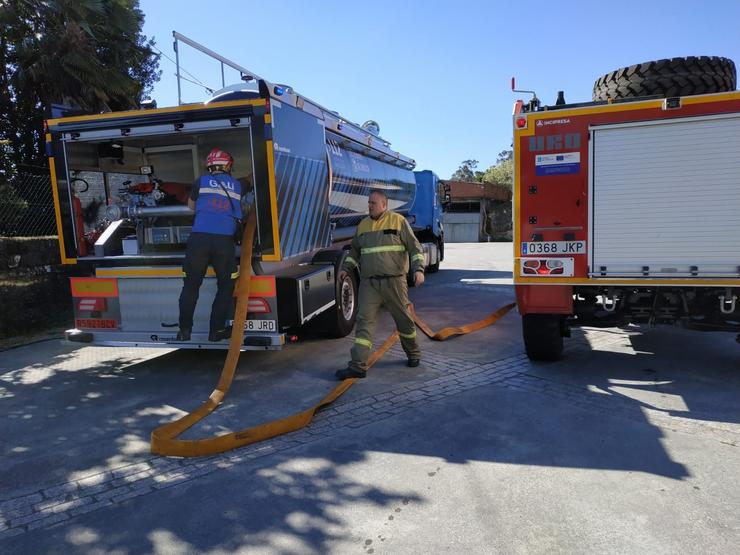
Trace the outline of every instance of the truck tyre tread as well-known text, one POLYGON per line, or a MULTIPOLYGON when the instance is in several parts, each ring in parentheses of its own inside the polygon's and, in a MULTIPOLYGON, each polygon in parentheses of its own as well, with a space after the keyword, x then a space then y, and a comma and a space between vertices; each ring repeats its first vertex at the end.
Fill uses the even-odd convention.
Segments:
POLYGON ((556 314, 527 314, 522 317, 523 335, 526 353, 529 359, 535 361, 553 361, 558 360, 562 357, 563 347, 562 327, 561 316, 556 314))
POLYGON ((347 278, 351 291, 353 306, 351 315, 348 319, 344 313, 342 301, 342 289, 343 285, 337 277, 335 285, 335 294, 336 304, 331 308, 326 311, 317 318, 317 325, 327 336, 335 338, 341 338, 350 334, 354 327, 356 319, 358 306, 358 283, 355 275, 351 272, 347 278))
POLYGON ((675 97, 733 91, 736 87, 736 68, 734 62, 728 58, 711 56, 690 56, 650 61, 622 68, 605 74, 596 81, 593 88, 593 101, 599 101, 651 96, 675 97))
POLYGON ((333 263, 335 272, 335 299, 337 303, 306 324, 306 327, 310 332, 333 338, 339 338, 347 336, 354 328, 357 313, 358 285, 358 278, 354 273, 350 274, 350 282, 353 301, 353 309, 350 319, 345 318, 341 302, 341 285, 338 278, 345 258, 348 253, 347 249, 326 249, 317 252, 312 259, 312 264, 320 264, 333 263))

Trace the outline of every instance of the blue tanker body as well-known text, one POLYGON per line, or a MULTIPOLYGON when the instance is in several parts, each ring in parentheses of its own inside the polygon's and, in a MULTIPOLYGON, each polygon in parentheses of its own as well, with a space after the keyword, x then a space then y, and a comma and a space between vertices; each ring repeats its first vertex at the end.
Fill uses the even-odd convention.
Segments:
MULTIPOLYGON (((414 172, 415 161, 392 149, 372 120, 359 126, 284 86, 272 83, 218 57, 255 84, 254 88, 241 85, 217 93, 212 100, 202 104, 79 116, 57 106, 55 118, 48 121, 50 153, 61 260, 65 264, 80 264, 79 275, 71 283, 75 304, 75 328, 67 331, 69 340, 100 345, 195 348, 226 348, 228 344, 208 341, 208 308, 215 293, 215 277, 205 276, 190 341, 178 343, 172 330, 178 319, 178 298, 182 283, 182 264, 194 216, 186 203, 193 179, 205 173, 204 158, 213 147, 229 151, 235 159, 232 174, 246 190, 253 188, 257 229, 251 262, 240 260, 237 248, 234 262, 250 265, 253 279, 242 350, 280 349, 291 336, 306 325, 335 337, 350 334, 356 318, 358 275, 338 276, 357 224, 367 215, 367 196, 372 189, 382 189, 389 198, 389 208, 406 216, 422 245, 428 271, 436 271, 443 256, 443 235, 437 178, 431 171, 414 172), (85 221, 84 214, 97 214, 95 221, 85 221)), ((213 55, 192 41, 186 43, 213 55)))
POLYGON ((406 215, 414 201, 416 193, 416 185, 413 171, 391 165, 344 148, 329 139, 327 143, 331 172, 331 190, 329 198, 331 221, 339 228, 357 225, 367 213, 367 196, 372 189, 380 189, 388 195, 389 208, 406 215))

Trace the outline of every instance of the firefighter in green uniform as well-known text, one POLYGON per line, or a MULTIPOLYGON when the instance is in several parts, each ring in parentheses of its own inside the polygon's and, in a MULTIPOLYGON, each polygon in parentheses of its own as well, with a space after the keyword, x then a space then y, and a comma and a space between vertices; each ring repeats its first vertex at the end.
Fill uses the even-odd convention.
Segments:
POLYGON ((351 248, 339 276, 340 280, 359 266, 360 274, 359 302, 354 345, 351 351, 351 360, 347 368, 337 371, 336 376, 341 380, 349 378, 362 378, 366 377, 367 363, 372 347, 372 337, 379 310, 384 305, 393 317, 410 367, 419 366, 421 353, 416 336, 416 327, 409 312, 407 276, 410 263, 414 273, 414 285, 419 286, 424 283, 424 254, 406 219, 401 215, 387 209, 388 198, 382 190, 375 189, 370 192, 368 199, 369 216, 360 223, 351 244, 351 248))

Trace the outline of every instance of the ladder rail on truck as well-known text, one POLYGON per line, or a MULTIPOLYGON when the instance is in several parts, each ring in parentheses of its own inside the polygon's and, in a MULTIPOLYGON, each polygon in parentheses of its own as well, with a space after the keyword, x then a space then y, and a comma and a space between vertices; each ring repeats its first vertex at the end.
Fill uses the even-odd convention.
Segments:
POLYGON ((670 324, 698 330, 740 332, 740 148, 740 92, 733 90, 708 94, 601 101, 540 107, 537 102, 517 102, 514 109, 514 281, 527 353, 534 361, 559 359, 571 326, 615 327, 630 324, 670 324))
POLYGON ((414 172, 415 161, 393 150, 378 134, 377 124, 359 126, 290 89, 263 79, 176 32, 174 37, 237 70, 250 84, 226 87, 207 102, 93 115, 72 115, 63 107, 54 107, 46 135, 62 262, 77 266, 71 285, 76 326, 65 333, 68 340, 97 345, 228 349, 228 342, 208 343, 208 321, 217 283, 210 267, 199 293, 191 342, 177 342, 178 300, 182 284, 182 262, 193 216, 186 204, 191 182, 205 172, 204 157, 213 146, 229 151, 234 157, 233 176, 254 188, 257 227, 247 321, 242 350, 280 349, 292 334, 305 327, 333 336, 347 335, 355 324, 358 275, 338 282, 338 271, 357 224, 367 213, 367 193, 375 187, 388 193, 389 207, 405 215, 423 244, 428 268, 437 269, 443 250, 443 234, 436 176, 430 171, 414 172))

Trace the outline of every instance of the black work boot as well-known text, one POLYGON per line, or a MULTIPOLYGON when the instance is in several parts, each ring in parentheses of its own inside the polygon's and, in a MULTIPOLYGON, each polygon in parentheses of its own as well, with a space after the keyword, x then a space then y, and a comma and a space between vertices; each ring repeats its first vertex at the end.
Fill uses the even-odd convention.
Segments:
POLYGON ((418 358, 409 358, 407 361, 407 366, 410 367, 418 367, 420 363, 420 359, 418 358))
POLYGON ((232 331, 232 327, 230 326, 220 330, 215 330, 210 331, 208 339, 211 342, 218 342, 231 337, 232 331))
POLYGON ((183 327, 178 332, 176 338, 177 341, 190 341, 192 329, 183 327))
POLYGON ((339 380, 343 380, 351 378, 356 378, 361 379, 366 377, 366 371, 362 370, 353 369, 348 367, 337 371, 335 375, 339 380))

